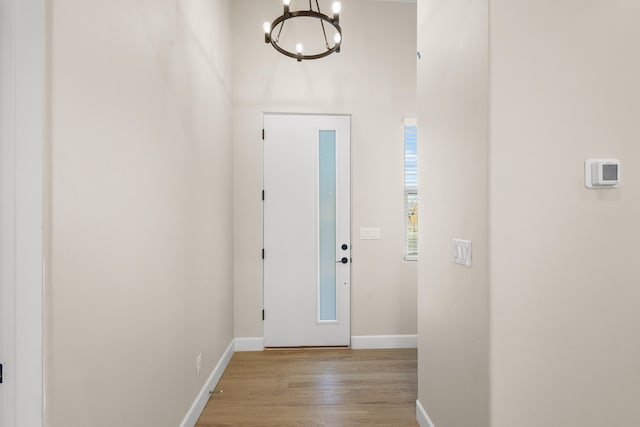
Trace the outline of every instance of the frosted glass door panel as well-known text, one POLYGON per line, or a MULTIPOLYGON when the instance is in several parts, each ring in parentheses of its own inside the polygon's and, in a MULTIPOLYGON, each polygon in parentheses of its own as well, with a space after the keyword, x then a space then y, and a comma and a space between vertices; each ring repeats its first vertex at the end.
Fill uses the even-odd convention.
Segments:
POLYGON ((318 167, 319 175, 318 179, 319 185, 318 196, 319 216, 319 321, 326 321, 336 320, 336 184, 336 135, 335 131, 320 130, 319 135, 319 163, 318 167))

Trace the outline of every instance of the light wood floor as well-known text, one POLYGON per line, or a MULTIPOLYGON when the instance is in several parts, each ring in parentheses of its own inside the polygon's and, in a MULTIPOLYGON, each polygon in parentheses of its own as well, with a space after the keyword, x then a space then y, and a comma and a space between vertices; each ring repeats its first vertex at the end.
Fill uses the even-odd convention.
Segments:
POLYGON ((417 396, 417 355, 415 349, 387 350, 292 350, 236 353, 233 357, 195 427, 230 426, 340 426, 358 425, 393 426, 417 426, 415 419, 415 403, 417 396))

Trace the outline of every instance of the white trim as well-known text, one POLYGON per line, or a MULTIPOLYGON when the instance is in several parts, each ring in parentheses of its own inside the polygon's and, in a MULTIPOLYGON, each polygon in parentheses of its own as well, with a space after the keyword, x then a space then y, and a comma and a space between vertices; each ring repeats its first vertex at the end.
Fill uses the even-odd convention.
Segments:
POLYGON ((232 340, 200 391, 180 425, 180 427, 192 427, 196 424, 210 397, 211 393, 215 388, 223 374, 234 353, 234 346, 235 340, 232 340))
POLYGON ((416 402, 416 419, 420 427, 435 427, 435 425, 427 413, 423 406, 418 399, 416 402))
POLYGON ((351 349, 389 349, 412 348, 417 348, 417 335, 370 335, 366 336, 351 336, 351 349))
MULTIPOLYGON (((373 335, 369 336, 351 336, 351 349, 388 349, 411 348, 417 348, 417 335, 373 335)), ((264 337, 246 337, 244 338, 235 338, 235 351, 239 352, 260 351, 264 350, 264 337)))
POLYGON ((234 343, 235 341, 235 352, 241 352, 264 351, 264 337, 246 337, 244 338, 235 338, 234 343))
POLYGON ((2 69, 0 75, 2 97, 0 107, 2 134, 0 138, 0 154, 2 170, 0 188, 2 207, 0 214, 1 232, 0 251, 0 268, 2 272, 2 346, 5 382, 0 396, 4 404, 0 416, 0 423, 7 426, 42 427, 44 421, 43 314, 43 182, 43 159, 45 135, 45 0, 2 0, 0 33, 2 69))

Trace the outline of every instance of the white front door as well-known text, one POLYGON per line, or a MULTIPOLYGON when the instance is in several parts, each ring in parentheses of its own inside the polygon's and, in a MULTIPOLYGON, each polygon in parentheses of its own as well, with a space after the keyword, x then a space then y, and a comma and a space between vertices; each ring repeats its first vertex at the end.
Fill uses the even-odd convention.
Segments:
POLYGON ((350 233, 350 116, 264 114, 264 121, 264 307, 265 311, 264 326, 265 347, 336 346, 350 346, 350 233))

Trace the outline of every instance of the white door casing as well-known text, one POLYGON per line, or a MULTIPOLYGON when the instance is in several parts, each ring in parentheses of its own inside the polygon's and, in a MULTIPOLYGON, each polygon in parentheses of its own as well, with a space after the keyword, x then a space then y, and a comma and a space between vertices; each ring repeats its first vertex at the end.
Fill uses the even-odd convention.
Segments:
POLYGON ((350 233, 350 116, 264 114, 264 143, 264 306, 265 312, 264 329, 265 347, 338 346, 350 346, 350 268, 351 250, 350 233), (327 278, 335 274, 335 309, 320 308, 321 301, 333 301, 333 288, 328 288, 327 278), (335 194, 331 194, 330 201, 326 202, 328 191, 326 185, 333 186, 335 194), (326 150, 330 146, 335 149, 335 153, 326 150), (335 155, 335 164, 329 161, 335 155))
POLYGON ((0 9, 0 203, 0 361, 3 365, 3 382, 0 386, 0 427, 42 427, 44 419, 43 319, 43 184, 45 61, 45 0, 1 0, 0 9))

